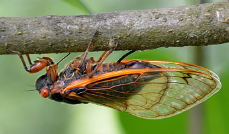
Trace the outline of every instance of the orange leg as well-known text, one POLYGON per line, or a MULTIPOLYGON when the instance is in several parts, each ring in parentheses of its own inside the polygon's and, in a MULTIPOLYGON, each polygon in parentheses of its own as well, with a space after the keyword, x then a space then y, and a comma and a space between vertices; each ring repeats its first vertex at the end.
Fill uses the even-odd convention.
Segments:
POLYGON ((100 62, 101 60, 107 52, 108 51, 104 51, 104 52, 100 57, 97 62, 100 62))
POLYGON ((30 64, 31 66, 32 64, 29 54, 26 54, 28 60, 30 64))
POLYGON ((87 62, 86 69, 86 73, 88 76, 91 72, 91 65, 92 61, 91 60, 87 62))
MULTIPOLYGON (((8 48, 7 49, 7 50, 13 53, 18 54, 18 55, 20 58, 23 64, 24 68, 27 72, 30 72, 30 69, 27 68, 25 61, 21 53, 22 52, 17 51, 13 51, 8 48)), ((29 59, 27 60, 31 61, 29 55, 28 54, 27 59, 29 57, 29 59)))
POLYGON ((99 62, 92 72, 89 74, 88 75, 89 78, 93 77, 93 76, 98 69, 102 64, 107 57, 116 49, 118 45, 118 41, 117 41, 115 46, 114 47, 110 49, 108 53, 107 52, 105 56, 104 52, 103 54, 100 58, 101 60, 99 62), (101 57, 102 57, 103 58, 101 58, 101 57))
POLYGON ((98 32, 97 30, 89 43, 87 48, 84 54, 81 62, 79 66, 78 64, 78 68, 81 68, 84 62, 85 61, 89 51, 93 43, 94 39, 98 32))

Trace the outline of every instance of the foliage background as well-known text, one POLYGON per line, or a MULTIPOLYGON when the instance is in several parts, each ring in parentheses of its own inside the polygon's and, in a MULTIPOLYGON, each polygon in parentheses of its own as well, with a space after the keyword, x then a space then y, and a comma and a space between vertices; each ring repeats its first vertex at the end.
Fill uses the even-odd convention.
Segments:
MULTIPOLYGON (((15 133, 20 134, 49 134, 53 133, 58 134, 68 134, 72 133, 81 134, 130 134, 141 133, 146 134, 151 133, 162 134, 166 133, 173 134, 181 134, 189 132, 190 114, 190 110, 181 114, 170 118, 159 120, 149 120, 143 119, 121 112, 108 108, 91 104, 85 105, 70 105, 58 103, 47 99, 43 99, 36 91, 30 92, 25 90, 35 89, 34 84, 37 77, 44 73, 44 71, 38 74, 30 74, 25 72, 17 55, 1 55, 0 60, 0 83, 1 87, 0 94, 0 133, 11 134, 15 133)), ((80 15, 84 14, 105 12, 121 10, 136 10, 173 7, 189 5, 195 4, 194 0, 114 0, 50 0, 19 0, 0 0, 0 17, 24 17, 50 15, 80 15)), ((213 134, 217 133, 224 134, 229 133, 229 129, 226 124, 229 124, 228 103, 228 93, 227 89, 229 86, 228 79, 229 81, 229 61, 227 60, 228 54, 228 44, 204 47, 204 66, 218 74, 223 85, 221 91, 213 96, 204 103, 203 125, 203 134, 213 134)), ((195 47, 184 47, 182 48, 161 48, 154 50, 147 50, 142 52, 138 52, 126 58, 133 59, 168 60, 195 63, 195 47)), ((81 53, 73 53, 59 66, 60 70, 70 61, 81 53)), ((120 51, 112 54, 106 61, 116 60, 126 52, 120 51)), ((62 58, 64 54, 44 54, 50 57, 57 61, 62 58)), ((101 52, 93 52, 88 55, 97 58, 101 55, 101 52)), ((36 59, 36 57, 41 57, 44 55, 31 55, 32 59, 36 59)), ((212 0, 211 2, 216 2, 212 0)))

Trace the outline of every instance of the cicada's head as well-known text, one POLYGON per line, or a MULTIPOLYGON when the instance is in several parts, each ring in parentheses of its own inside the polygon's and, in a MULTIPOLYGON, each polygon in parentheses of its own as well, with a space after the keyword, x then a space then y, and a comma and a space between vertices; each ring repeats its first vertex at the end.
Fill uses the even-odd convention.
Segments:
POLYGON ((36 83, 35 88, 36 86, 36 90, 38 90, 41 96, 45 98, 49 97, 51 92, 50 91, 49 87, 48 89, 47 80, 47 75, 46 74, 41 76, 37 79, 36 83))
POLYGON ((62 81, 56 81, 55 83, 49 84, 49 82, 47 82, 47 74, 41 76, 37 79, 36 84, 36 90, 38 90, 40 94, 43 98, 48 98, 55 101, 60 102, 64 102, 70 104, 77 104, 82 103, 81 101, 73 99, 65 98, 67 97, 62 96, 61 92, 63 89, 63 85, 64 85, 62 81))
POLYGON ((47 77, 48 77, 47 74, 41 76, 37 79, 36 84, 36 90, 38 90, 40 94, 43 98, 45 98, 49 97, 50 99, 54 99, 57 95, 58 93, 58 97, 60 95, 61 91, 63 88, 63 83, 62 81, 58 81, 54 82, 55 83, 49 81, 47 77))

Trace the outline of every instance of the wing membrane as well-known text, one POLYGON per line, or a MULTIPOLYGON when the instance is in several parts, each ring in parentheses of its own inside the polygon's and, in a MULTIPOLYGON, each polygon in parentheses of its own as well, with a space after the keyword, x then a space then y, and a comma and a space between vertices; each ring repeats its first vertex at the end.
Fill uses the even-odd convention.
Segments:
POLYGON ((107 79, 92 83, 86 86, 86 91, 80 96, 86 100, 98 104, 103 105, 138 116, 144 118, 152 119, 156 119, 168 117, 175 115, 184 111, 202 102, 218 91, 221 87, 221 84, 217 75, 210 71, 202 67, 190 64, 178 62, 147 61, 161 68, 156 68, 146 72, 142 71, 134 74, 126 74, 114 77, 111 76, 107 79))

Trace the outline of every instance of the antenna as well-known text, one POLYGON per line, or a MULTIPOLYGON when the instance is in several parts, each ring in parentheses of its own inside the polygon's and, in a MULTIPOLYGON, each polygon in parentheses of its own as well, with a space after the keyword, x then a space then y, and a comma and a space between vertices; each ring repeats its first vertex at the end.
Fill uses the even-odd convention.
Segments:
POLYGON ((38 91, 35 89, 33 90, 22 90, 22 92, 33 91, 38 91))
POLYGON ((57 65, 63 60, 71 54, 69 53, 65 56, 58 62, 57 62, 56 66, 57 65))

